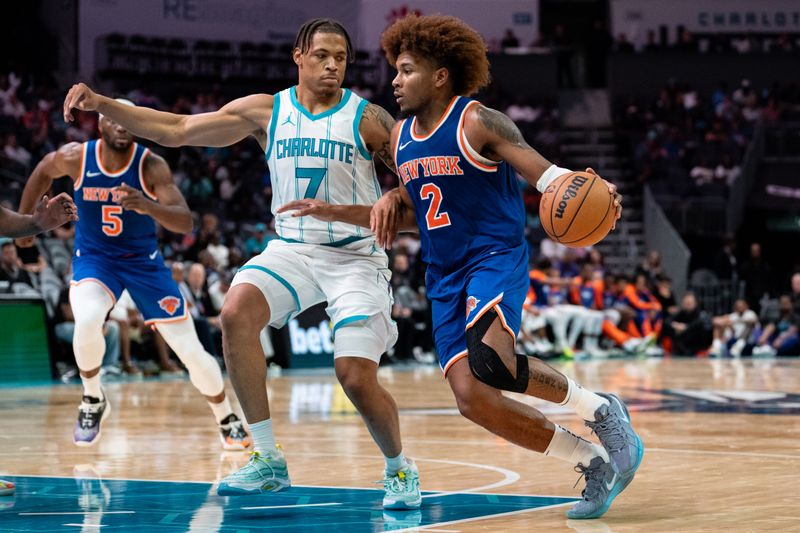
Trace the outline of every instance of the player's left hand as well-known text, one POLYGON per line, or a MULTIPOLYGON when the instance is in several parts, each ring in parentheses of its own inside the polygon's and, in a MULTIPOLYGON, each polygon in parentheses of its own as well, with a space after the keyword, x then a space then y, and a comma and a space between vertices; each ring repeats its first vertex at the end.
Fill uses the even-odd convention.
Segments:
POLYGON ((277 209, 276 213, 282 213, 294 211, 291 216, 296 217, 309 216, 325 222, 333 222, 337 220, 334 215, 334 206, 326 202, 319 200, 310 198, 308 199, 301 199, 292 201, 284 205, 277 209))
MULTIPOLYGON (((622 195, 617 192, 617 187, 613 184, 604 180, 609 188, 609 192, 614 198, 614 206, 616 210, 616 219, 612 228, 613 231, 616 226, 616 220, 620 219, 622 211, 622 195)), ((591 167, 587 167, 585 172, 599 176, 591 167)))
POLYGON ((140 214, 148 214, 149 210, 153 203, 153 202, 145 197, 142 191, 123 183, 121 186, 113 188, 116 191, 120 191, 121 193, 117 203, 122 206, 124 210, 132 210, 140 214))

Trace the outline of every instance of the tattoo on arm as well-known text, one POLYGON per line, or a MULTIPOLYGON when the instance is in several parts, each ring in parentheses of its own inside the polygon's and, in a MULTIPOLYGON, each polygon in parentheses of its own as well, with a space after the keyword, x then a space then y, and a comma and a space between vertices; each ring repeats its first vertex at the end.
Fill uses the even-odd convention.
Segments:
POLYGON ((527 144, 518 128, 512 120, 504 114, 496 110, 482 106, 478 106, 478 117, 482 125, 502 139, 520 147, 530 149, 531 147, 527 144))
POLYGON ((395 125, 395 120, 386 110, 379 106, 370 103, 365 107, 363 116, 365 120, 373 122, 387 133, 387 140, 374 150, 374 154, 382 160, 387 166, 391 170, 396 173, 396 166, 393 157, 390 140, 392 130, 395 125))

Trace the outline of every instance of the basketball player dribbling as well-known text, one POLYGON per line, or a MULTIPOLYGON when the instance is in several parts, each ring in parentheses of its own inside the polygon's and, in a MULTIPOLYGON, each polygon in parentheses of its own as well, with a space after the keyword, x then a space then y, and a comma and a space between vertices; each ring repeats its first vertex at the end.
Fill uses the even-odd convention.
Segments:
MULTIPOLYGON (((224 390, 224 383, 218 363, 201 345, 180 292, 158 250, 155 221, 172 231, 185 232, 191 230, 191 214, 180 192, 173 183, 170 170, 164 160, 133 140, 129 132, 109 118, 100 116, 99 124, 100 139, 82 143, 70 143, 46 155, 34 170, 24 188, 20 209, 22 213, 32 211, 36 199, 49 190, 54 179, 69 176, 74 182, 74 201, 82 217, 77 223, 72 263, 73 273, 69 296, 75 319, 73 347, 83 386, 83 396, 73 434, 73 442, 79 446, 92 446, 101 438, 102 421, 110 413, 110 404, 101 386, 100 369, 105 349, 103 327, 106 317, 126 287, 149 325, 153 325, 186 366, 192 383, 206 398, 218 423, 223 447, 229 450, 244 450, 251 441, 240 420, 233 412, 224 390)), ((117 104, 127 107, 134 105, 125 99, 117 104)), ((21 243, 30 246, 33 240, 21 243)))
POLYGON ((221 312, 224 353, 229 373, 252 433, 255 451, 247 465, 219 482, 219 495, 251 494, 280 491, 291 485, 284 453, 275 444, 266 388, 266 366, 258 335, 268 324, 280 327, 303 310, 322 301, 328 301, 327 312, 333 324, 335 372, 347 395, 358 409, 385 459, 383 506, 387 509, 417 509, 421 502, 416 464, 404 458, 396 403, 376 379, 380 357, 396 341, 396 327, 391 318, 392 299, 387 255, 375 246, 375 235, 354 224, 359 216, 369 216, 370 207, 381 195, 372 159, 376 155, 394 169, 389 140, 394 121, 386 111, 341 87, 347 62, 354 57, 349 37, 342 25, 330 19, 315 19, 301 26, 292 55, 300 76, 298 85, 273 95, 257 94, 234 100, 215 112, 186 116, 121 105, 81 84, 72 87, 64 103, 65 119, 69 119, 71 108, 97 110, 117 121, 136 135, 167 145, 227 146, 253 135, 264 150, 273 183, 273 209, 291 200, 320 198, 332 204, 342 222, 296 218, 277 212, 275 226, 280 239, 271 241, 265 251, 238 270, 221 312))
MULTIPOLYGON (((426 287, 432 306, 434 335, 440 363, 463 416, 516 445, 569 462, 585 477, 584 497, 567 512, 568 517, 579 519, 597 518, 605 513, 616 496, 631 482, 643 456, 643 443, 632 427, 627 409, 616 395, 590 392, 537 358, 515 354, 515 339, 520 326, 521 310, 529 286, 527 246, 524 237, 525 213, 514 170, 540 191, 559 176, 571 171, 554 166, 526 143, 515 124, 504 114, 485 107, 468 97, 489 82, 489 66, 483 39, 459 19, 445 16, 411 16, 395 22, 382 34, 382 45, 390 64, 399 71, 392 84, 404 119, 393 128, 392 143, 401 184, 396 193, 385 194, 373 208, 371 216, 379 244, 388 244, 397 207, 405 209, 400 229, 419 229, 424 261, 428 264, 426 287), (502 395, 501 390, 526 394, 571 408, 597 434, 602 447, 583 439, 550 421, 535 408, 502 395)), ((297 215, 330 217, 331 209, 319 201, 298 201, 285 207, 298 210, 297 215)), ((619 217, 621 200, 615 199, 619 217)), ((358 223, 369 224, 365 216, 358 223)))

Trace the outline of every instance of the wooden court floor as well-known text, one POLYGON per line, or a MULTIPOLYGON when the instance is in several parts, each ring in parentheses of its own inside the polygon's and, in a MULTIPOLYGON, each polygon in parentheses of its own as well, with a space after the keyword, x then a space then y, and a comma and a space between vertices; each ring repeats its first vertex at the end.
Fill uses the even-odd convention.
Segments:
MULTIPOLYGON (((632 411, 634 425, 646 444, 644 461, 636 478, 601 520, 571 522, 564 514, 569 504, 551 505, 550 500, 479 496, 486 505, 509 503, 502 513, 477 511, 470 494, 578 497, 583 483, 569 465, 515 447, 461 418, 438 368, 381 369, 382 379, 400 406, 405 452, 418 462, 423 490, 446 492, 427 501, 437 501, 437 511, 421 520, 381 516, 379 503, 366 502, 368 523, 328 529, 339 531, 415 530, 449 532, 495 531, 666 532, 691 531, 800 531, 800 359, 719 360, 674 358, 668 359, 591 361, 557 365, 585 386, 620 394, 632 411), (466 517, 455 519, 449 513, 462 506, 466 517)), ((170 493, 189 527, 174 517, 147 531, 285 530, 267 509, 243 526, 229 527, 232 502, 220 502, 211 485, 125 484, 120 480, 152 480, 212 483, 247 462, 246 453, 222 453, 210 410, 186 379, 116 382, 105 385, 112 407, 100 444, 88 449, 75 447, 70 440, 81 389, 76 385, 0 387, 0 476, 21 484, 14 501, 0 499, 0 531, 46 530, 85 531, 125 530, 137 524, 131 511, 108 512, 109 507, 86 505, 86 493, 49 515, 55 522, 45 522, 44 500, 75 489, 75 478, 106 480, 99 491, 107 502, 117 492, 156 494, 160 487, 197 487, 184 494, 203 493, 197 504, 180 506, 181 491, 170 493)), ((322 488, 295 501, 342 497, 342 502, 313 503, 295 513, 282 509, 287 531, 302 526, 305 519, 324 523, 326 515, 313 515, 314 509, 346 508, 344 488, 375 488, 383 467, 378 450, 330 373, 288 374, 269 380, 275 435, 285 448, 294 485, 322 488)), ((552 419, 587 437, 589 432, 576 418, 558 406, 533 400, 552 419)), ((267 495, 246 498, 262 510, 284 500, 267 495)), ((366 498, 379 493, 350 491, 366 498)))

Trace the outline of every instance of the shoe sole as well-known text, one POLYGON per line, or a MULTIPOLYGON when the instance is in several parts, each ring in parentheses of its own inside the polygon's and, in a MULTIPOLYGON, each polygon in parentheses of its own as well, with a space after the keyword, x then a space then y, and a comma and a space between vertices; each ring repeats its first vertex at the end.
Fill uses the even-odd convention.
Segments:
POLYGON ((384 499, 383 504, 383 510, 416 510, 420 508, 422 502, 421 497, 411 502, 397 501, 388 501, 384 499))
POLYGON ((225 484, 220 484, 217 489, 217 495, 222 496, 239 496, 254 495, 268 493, 280 492, 291 488, 291 482, 288 480, 285 481, 279 481, 279 485, 276 489, 266 490, 260 488, 256 489, 244 489, 225 484))
POLYGON ((106 396, 106 407, 98 425, 99 426, 97 434, 93 440, 88 442, 84 441, 76 441, 73 439, 74 444, 79 447, 91 447, 95 445, 100 439, 102 434, 102 423, 111 411, 111 405, 106 396))
POLYGON ((14 488, 3 488, 5 489, 0 489, 0 496, 9 496, 14 494, 16 489, 14 488))

